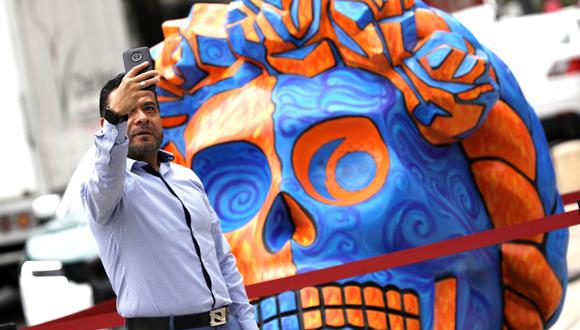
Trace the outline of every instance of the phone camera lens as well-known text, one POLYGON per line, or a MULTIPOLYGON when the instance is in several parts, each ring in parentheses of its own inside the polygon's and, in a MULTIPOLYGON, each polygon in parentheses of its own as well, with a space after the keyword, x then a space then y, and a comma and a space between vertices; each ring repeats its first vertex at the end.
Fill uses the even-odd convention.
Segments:
POLYGON ((137 62, 139 62, 142 58, 142 54, 141 54, 137 52, 135 54, 134 52, 131 56, 132 61, 137 62))

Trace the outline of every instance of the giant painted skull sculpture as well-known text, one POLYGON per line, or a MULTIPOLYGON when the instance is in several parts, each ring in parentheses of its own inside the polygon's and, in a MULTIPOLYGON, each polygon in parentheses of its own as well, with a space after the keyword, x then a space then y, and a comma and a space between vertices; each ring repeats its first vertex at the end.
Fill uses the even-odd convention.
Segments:
MULTIPOLYGON (((245 0, 223 4, 195 4, 188 18, 164 23, 165 41, 155 51, 156 65, 164 77, 158 88, 165 131, 164 147, 200 176, 248 284, 306 272, 542 217, 562 210, 555 186, 552 168, 541 127, 506 66, 452 18, 415 0, 245 0)), ((529 329, 551 324, 557 317, 565 289, 567 230, 396 269, 255 300, 257 322, 265 329, 333 328, 458 329, 529 329)))

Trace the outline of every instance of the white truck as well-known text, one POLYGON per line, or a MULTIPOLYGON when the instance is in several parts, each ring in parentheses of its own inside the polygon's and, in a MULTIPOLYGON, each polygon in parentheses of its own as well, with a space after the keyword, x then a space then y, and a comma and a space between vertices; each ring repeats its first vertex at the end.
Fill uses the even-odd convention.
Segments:
MULTIPOLYGON (((0 139, 2 158, 0 165, 0 291, 11 285, 17 293, 19 265, 27 258, 24 252, 24 244, 41 222, 49 214, 33 213, 33 203, 38 197, 52 193, 61 193, 66 186, 77 164, 92 142, 92 136, 98 128, 98 94, 104 82, 122 70, 121 54, 130 44, 122 0, 83 1, 69 0, 1 0, 0 5, 0 61, 3 67, 0 85, 2 124, 0 139)), ((36 205, 42 207, 42 200, 48 201, 52 198, 38 199, 36 205)), ((5 308, 0 298, 0 310, 5 308)))

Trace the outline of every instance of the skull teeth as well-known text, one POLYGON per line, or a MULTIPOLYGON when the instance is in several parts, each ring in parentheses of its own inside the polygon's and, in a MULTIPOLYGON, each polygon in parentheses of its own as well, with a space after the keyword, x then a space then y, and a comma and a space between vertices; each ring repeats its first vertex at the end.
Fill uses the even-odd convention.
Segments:
POLYGON ((335 283, 322 286, 304 288, 300 290, 287 292, 274 296, 263 298, 253 303, 256 308, 258 322, 261 329, 320 329, 328 327, 368 328, 377 329, 420 329, 419 297, 414 290, 405 289, 403 290, 391 285, 382 288, 372 284, 362 284, 350 282, 346 284, 335 283))

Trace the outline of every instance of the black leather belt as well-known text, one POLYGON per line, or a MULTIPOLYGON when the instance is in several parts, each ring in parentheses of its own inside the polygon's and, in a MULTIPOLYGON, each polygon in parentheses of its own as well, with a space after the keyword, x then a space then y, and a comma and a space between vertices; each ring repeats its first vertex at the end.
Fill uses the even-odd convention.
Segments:
MULTIPOLYGON (((173 316, 174 329, 187 329, 203 327, 213 327, 227 324, 227 306, 206 312, 186 315, 173 316)), ((138 318, 126 318, 126 328, 130 330, 170 330, 170 317, 142 317, 138 318)))

